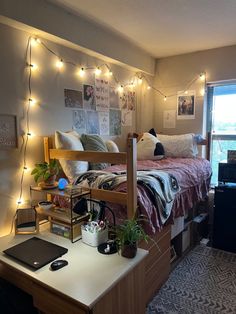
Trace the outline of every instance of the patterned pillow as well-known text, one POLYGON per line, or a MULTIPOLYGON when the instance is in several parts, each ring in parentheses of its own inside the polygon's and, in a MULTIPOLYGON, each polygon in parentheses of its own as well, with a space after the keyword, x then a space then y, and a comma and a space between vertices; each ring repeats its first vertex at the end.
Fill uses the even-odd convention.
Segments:
MULTIPOLYGON (((79 135, 77 132, 73 131, 69 132, 65 132, 57 131, 55 133, 55 146, 57 149, 61 149, 74 150, 84 151, 84 149, 80 140, 79 135)), ((88 162, 86 161, 72 161, 68 160, 60 159, 60 163, 65 174, 71 183, 72 182, 73 182, 76 177, 80 174, 87 171, 88 169, 88 162)))
POLYGON ((166 135, 158 134, 157 137, 162 143, 164 147, 165 151, 165 156, 168 157, 180 157, 189 158, 196 157, 198 153, 198 150, 196 142, 194 138, 194 134, 173 135, 166 135))
MULTIPOLYGON (((98 135, 94 135, 82 134, 80 138, 84 148, 84 150, 106 152, 108 151, 105 143, 102 138, 98 135)), ((109 165, 106 163, 89 163, 89 168, 92 170, 101 170, 107 167, 109 165)))
POLYGON ((106 140, 108 141, 105 141, 106 146, 108 151, 111 152, 119 152, 119 149, 117 145, 114 141, 110 140, 106 140))

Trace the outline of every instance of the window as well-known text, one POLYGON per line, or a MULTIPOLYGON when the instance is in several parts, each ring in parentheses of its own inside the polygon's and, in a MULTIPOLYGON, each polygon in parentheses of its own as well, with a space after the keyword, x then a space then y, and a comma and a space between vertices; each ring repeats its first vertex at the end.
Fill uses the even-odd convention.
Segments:
POLYGON ((208 86, 208 129, 211 133, 211 153, 210 151, 212 170, 213 168, 213 174, 211 182, 215 186, 218 182, 218 163, 227 160, 227 150, 236 150, 236 85, 230 84, 232 85, 208 86))

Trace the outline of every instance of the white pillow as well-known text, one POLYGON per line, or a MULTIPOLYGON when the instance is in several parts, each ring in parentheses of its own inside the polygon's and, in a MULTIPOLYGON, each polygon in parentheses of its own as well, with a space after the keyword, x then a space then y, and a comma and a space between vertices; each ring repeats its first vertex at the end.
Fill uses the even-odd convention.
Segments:
MULTIPOLYGON (((79 135, 76 131, 66 132, 56 131, 55 134, 55 147, 58 149, 76 150, 80 151, 84 151, 84 149, 79 137, 79 135)), ((71 183, 72 182, 73 182, 76 177, 80 174, 87 171, 88 169, 88 162, 86 161, 72 161, 68 160, 60 159, 60 163, 65 174, 71 183)))
POLYGON ((108 152, 119 152, 119 149, 117 145, 114 141, 110 140, 106 140, 105 142, 108 152))
POLYGON ((162 159, 164 156, 164 150, 162 145, 158 138, 149 133, 143 133, 142 137, 138 140, 137 145, 137 159, 140 160, 155 160, 162 159))
POLYGON ((160 140, 164 147, 166 157, 185 157, 187 158, 196 157, 198 153, 197 145, 195 140, 194 139, 194 134, 173 135, 167 135, 157 134, 157 138, 160 140))

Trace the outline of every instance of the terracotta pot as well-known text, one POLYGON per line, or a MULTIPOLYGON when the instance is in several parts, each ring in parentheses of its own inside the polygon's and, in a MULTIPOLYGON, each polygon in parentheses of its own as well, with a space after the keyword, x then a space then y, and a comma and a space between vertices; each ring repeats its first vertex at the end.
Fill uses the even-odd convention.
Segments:
POLYGON ((46 180, 44 182, 45 185, 53 185, 54 184, 56 179, 56 175, 53 175, 51 176, 46 180))
POLYGON ((137 247, 136 243, 134 244, 126 244, 122 247, 121 251, 121 255, 124 257, 130 258, 134 258, 136 255, 137 251, 137 247))

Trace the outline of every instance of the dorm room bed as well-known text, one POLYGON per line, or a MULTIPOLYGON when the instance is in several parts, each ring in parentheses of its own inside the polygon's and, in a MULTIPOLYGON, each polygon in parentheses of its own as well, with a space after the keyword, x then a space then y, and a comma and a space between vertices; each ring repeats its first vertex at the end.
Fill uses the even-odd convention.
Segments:
MULTIPOLYGON (((132 138, 128 138, 127 143, 127 152, 117 153, 86 151, 79 151, 52 149, 49 138, 44 138, 44 144, 45 160, 48 161, 53 158, 60 159, 89 161, 90 162, 106 162, 114 165, 105 170, 109 172, 123 173, 126 170, 127 177, 127 181, 118 185, 112 190, 108 190, 96 188, 90 188, 90 194, 91 198, 101 200, 120 205, 118 219, 131 218, 135 215, 138 206, 139 213, 144 214, 148 219, 148 223, 145 227, 147 231, 154 241, 140 243, 140 247, 149 250, 145 272, 145 288, 146 294, 145 298, 147 303, 153 297, 155 293, 167 279, 170 271, 170 257, 171 225, 176 217, 180 217, 185 215, 189 208, 191 208, 200 200, 207 196, 210 181, 211 171, 209 162, 201 158, 168 158, 157 161, 137 161, 136 139, 132 138), (139 171, 153 170, 154 169, 164 171, 176 177, 180 188, 175 197, 172 212, 164 224, 156 210, 149 192, 141 184, 136 182, 139 177, 139 171), (159 245, 160 251, 157 248, 155 242, 159 245)), ((206 145, 205 141, 200 144, 206 145)))

